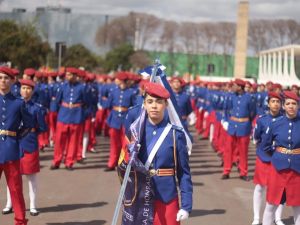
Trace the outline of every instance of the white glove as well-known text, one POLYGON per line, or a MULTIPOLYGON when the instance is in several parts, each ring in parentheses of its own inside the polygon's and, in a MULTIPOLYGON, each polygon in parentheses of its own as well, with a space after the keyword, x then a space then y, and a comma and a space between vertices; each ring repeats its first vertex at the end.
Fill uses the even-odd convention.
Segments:
POLYGON ((209 114, 207 111, 204 113, 204 118, 207 118, 209 114))
POLYGON ((98 110, 104 109, 103 108, 99 103, 97 104, 98 110))
POLYGON ((226 130, 227 132, 229 124, 227 121, 224 121, 222 125, 225 131, 226 130))
POLYGON ((188 219, 189 215, 190 214, 186 211, 182 209, 180 209, 177 214, 176 221, 181 221, 187 219, 188 219))
POLYGON ((91 120, 91 122, 95 122, 95 118, 94 116, 91 120))

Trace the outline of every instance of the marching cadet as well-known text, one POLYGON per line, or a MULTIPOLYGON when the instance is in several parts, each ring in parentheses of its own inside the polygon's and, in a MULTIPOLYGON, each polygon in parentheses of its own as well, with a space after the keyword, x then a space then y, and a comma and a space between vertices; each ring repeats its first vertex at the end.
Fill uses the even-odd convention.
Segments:
MULTIPOLYGON (((36 203, 37 181, 37 174, 40 170, 39 158, 38 143, 38 132, 47 130, 47 126, 45 122, 45 116, 46 110, 42 108, 38 104, 34 103, 30 100, 32 95, 35 84, 32 80, 19 80, 21 87, 20 92, 22 97, 26 103, 26 107, 33 119, 33 123, 34 128, 25 136, 21 139, 20 143, 20 147, 24 152, 24 156, 20 162, 21 169, 21 173, 27 176, 29 186, 30 208, 30 216, 36 216, 40 213, 37 210, 36 203)), ((11 197, 8 189, 7 196, 7 200, 6 207, 2 211, 3 215, 12 212, 12 206, 11 197)))
POLYGON ((127 73, 123 72, 119 72, 116 77, 115 81, 117 85, 112 91, 108 97, 106 105, 111 111, 107 119, 107 123, 110 128, 109 130, 110 140, 110 154, 109 159, 107 165, 106 171, 110 171, 114 170, 117 165, 118 160, 121 149, 122 141, 124 134, 124 130, 123 125, 125 117, 129 108, 134 105, 135 97, 133 89, 127 88, 126 82, 128 78, 127 73))
POLYGON ((54 145, 56 129, 57 118, 58 106, 56 103, 56 95, 59 88, 59 83, 58 85, 57 79, 58 73, 54 72, 50 72, 49 74, 48 72, 48 80, 49 98, 50 102, 49 107, 49 123, 50 141, 50 145, 51 147, 54 145))
POLYGON ((25 217, 25 205, 22 186, 22 179, 20 169, 20 159, 23 155, 23 151, 19 148, 18 135, 25 134, 28 130, 32 128, 32 118, 26 109, 24 101, 13 96, 10 91, 14 78, 14 74, 9 67, 0 67, 0 108, 1 112, 0 125, 0 177, 3 171, 4 172, 12 201, 12 206, 15 213, 15 225, 27 225, 27 220, 25 217), (19 131, 21 124, 23 124, 23 130, 19 131))
MULTIPOLYGON (((256 145, 256 155, 257 153, 255 168, 255 172, 253 181, 255 185, 253 196, 253 208, 254 216, 253 220, 252 225, 256 225, 260 224, 260 212, 263 200, 264 200, 264 193, 267 186, 267 181, 269 176, 271 156, 265 152, 262 148, 262 140, 264 137, 269 124, 281 118, 281 112, 280 114, 281 107, 281 103, 282 99, 280 95, 275 92, 268 92, 268 101, 269 113, 260 116, 257 121, 253 134, 253 138, 256 145)), ((281 220, 283 205, 280 205, 276 211, 276 215, 275 222, 278 225, 283 225, 283 222, 281 220)))
POLYGON ((51 168, 52 170, 59 169, 60 163, 62 162, 65 150, 66 152, 66 157, 64 161, 66 170, 73 170, 73 165, 76 157, 77 151, 79 144, 79 138, 80 132, 82 128, 83 119, 83 106, 87 104, 88 101, 85 88, 82 84, 78 82, 76 76, 80 73, 78 68, 68 67, 66 70, 66 78, 67 82, 63 84, 57 93, 56 100, 59 107, 56 131, 56 137, 54 149, 54 157, 51 168))
POLYGON ((145 166, 149 170, 151 182, 151 188, 153 188, 153 225, 179 225, 181 221, 187 219, 192 209, 192 194, 193 190, 189 165, 189 161, 186 141, 184 133, 182 129, 169 123, 169 119, 165 116, 165 112, 168 105, 167 100, 170 96, 169 92, 161 85, 154 83, 147 83, 145 86, 145 93, 144 106, 147 113, 141 144, 137 157, 145 166), (176 182, 176 177, 178 180, 180 195, 180 202, 179 200, 176 182), (154 147, 154 143, 162 143, 154 147))
POLYGON ((230 110, 230 115, 228 123, 228 137, 223 156, 224 162, 222 179, 229 179, 229 175, 231 171, 235 148, 238 149, 239 161, 238 167, 240 172, 240 179, 247 181, 249 180, 248 175, 248 147, 250 140, 251 127, 251 122, 254 118, 256 116, 255 111, 255 101, 253 97, 249 94, 244 92, 245 83, 246 82, 240 79, 235 79, 233 86, 234 93, 230 95, 226 105, 227 110, 230 110))
POLYGON ((183 91, 183 87, 185 86, 185 82, 182 78, 176 77, 172 77, 172 78, 170 81, 171 86, 178 105, 179 110, 181 118, 184 123, 184 124, 187 129, 188 124, 187 123, 187 119, 190 114, 193 110, 191 105, 191 101, 189 96, 183 91))
POLYGON ((275 218, 274 217, 275 212, 279 205, 285 203, 293 208, 295 225, 300 225, 300 194, 299 190, 300 186, 300 138, 299 134, 300 126, 300 115, 298 114, 299 102, 299 97, 294 92, 286 91, 282 93, 284 98, 283 107, 285 111, 283 116, 270 124, 266 131, 266 135, 263 141, 262 146, 263 150, 271 155, 271 164, 269 173, 270 173, 267 190, 267 202, 263 218, 263 225, 269 225, 273 224, 275 218))

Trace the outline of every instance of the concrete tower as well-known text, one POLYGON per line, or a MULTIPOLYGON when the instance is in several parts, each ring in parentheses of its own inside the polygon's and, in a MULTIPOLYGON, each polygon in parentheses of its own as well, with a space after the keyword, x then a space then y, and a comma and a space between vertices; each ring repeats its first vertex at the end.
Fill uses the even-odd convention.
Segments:
POLYGON ((245 78, 246 74, 246 62, 248 41, 248 22, 249 18, 248 13, 249 9, 249 5, 248 1, 242 1, 239 3, 238 12, 238 16, 236 34, 235 56, 234 75, 235 78, 245 78))

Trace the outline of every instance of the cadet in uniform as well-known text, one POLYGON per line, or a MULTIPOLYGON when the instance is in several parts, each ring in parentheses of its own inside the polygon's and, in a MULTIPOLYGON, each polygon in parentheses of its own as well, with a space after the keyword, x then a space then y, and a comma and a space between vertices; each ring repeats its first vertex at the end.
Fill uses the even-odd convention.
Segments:
POLYGON ((248 181, 247 172, 248 174, 248 147, 250 140, 250 135, 252 126, 251 122, 256 115, 255 102, 254 98, 249 94, 244 92, 245 83, 246 82, 240 79, 236 79, 233 87, 235 93, 231 94, 228 99, 226 108, 230 111, 229 123, 228 128, 228 134, 229 134, 225 148, 223 158, 224 156, 224 161, 223 174, 222 179, 228 179, 232 166, 234 150, 238 149, 239 160, 239 164, 240 178, 243 180, 248 181))
POLYGON ((193 109, 192 109, 190 97, 183 91, 183 87, 185 86, 185 83, 183 79, 178 77, 173 77, 171 80, 171 86, 174 93, 174 95, 176 99, 180 113, 181 118, 184 123, 184 124, 187 129, 188 124, 187 123, 187 119, 190 113, 192 113, 193 109))
POLYGON ((58 169, 63 159, 64 151, 66 151, 65 167, 69 170, 73 170, 73 165, 75 160, 79 145, 79 138, 80 132, 82 128, 83 119, 83 106, 88 104, 85 86, 78 82, 76 76, 80 73, 78 68, 68 67, 66 70, 66 76, 67 82, 63 84, 57 93, 56 99, 57 103, 60 107, 58 113, 58 120, 56 130, 56 139, 54 149, 54 160, 53 158, 51 169, 58 169))
POLYGON ((159 84, 151 83, 147 83, 145 86, 145 95, 144 106, 148 115, 145 123, 144 134, 142 138, 140 151, 139 152, 138 157, 146 166, 148 163, 150 172, 154 194, 154 225, 179 225, 181 220, 187 219, 192 209, 192 194, 193 190, 189 165, 189 161, 186 141, 185 136, 181 128, 174 126, 169 123, 168 117, 165 117, 165 112, 167 105, 167 100, 170 96, 169 92, 159 84), (155 157, 151 160, 149 156, 152 149, 148 149, 152 144, 158 140, 166 129, 168 129, 166 135, 154 156, 155 157), (180 200, 181 204, 179 209, 179 203, 176 182, 176 177, 178 181, 181 199, 180 200))
MULTIPOLYGON (((21 173, 27 176, 29 187, 30 209, 30 215, 36 216, 40 213, 37 210, 36 203, 37 181, 37 174, 40 170, 39 156, 38 143, 38 132, 42 132, 48 129, 45 121, 45 117, 46 109, 43 108, 30 100, 33 93, 35 83, 31 80, 19 80, 21 87, 20 91, 21 95, 26 103, 26 107, 33 119, 33 123, 34 128, 25 136, 21 139, 20 143, 20 147, 24 152, 24 156, 20 162, 21 169, 21 173)), ((9 214, 12 210, 12 206, 11 197, 8 190, 7 195, 7 202, 6 207, 2 211, 3 214, 9 214)))
MULTIPOLYGON (((253 220, 252 225, 256 225, 260 224, 260 213, 262 205, 264 198, 264 193, 267 186, 267 180, 269 176, 269 170, 270 166, 271 156, 265 152, 262 148, 262 141, 265 135, 265 133, 269 124, 275 121, 279 118, 281 118, 281 112, 280 114, 281 107, 281 103, 282 99, 280 95, 274 92, 268 92, 268 101, 269 113, 260 116, 257 120, 253 135, 253 138, 256 145, 256 161, 254 179, 253 181, 255 185, 253 196, 253 206, 254 216, 253 220)), ((283 205, 280 205, 276 211, 276 216, 275 223, 278 225, 282 225, 281 217, 282 213, 283 205)))
POLYGON ((106 171, 114 170, 117 165, 118 159, 121 151, 122 139, 124 135, 123 125, 127 112, 130 107, 134 105, 135 97, 133 90, 128 88, 126 82, 128 78, 127 74, 124 72, 119 72, 116 77, 116 81, 117 85, 113 90, 108 97, 107 102, 107 108, 112 109, 107 119, 107 123, 110 128, 109 132, 110 136, 110 152, 109 159, 107 165, 106 171))
POLYGON ((298 114, 299 102, 299 97, 294 92, 288 91, 284 91, 284 101, 283 106, 285 113, 282 117, 271 123, 271 124, 266 131, 266 136, 262 144, 263 150, 272 155, 271 160, 270 174, 268 182, 267 195, 267 203, 263 218, 263 225, 269 225, 273 224, 275 218, 274 217, 275 212, 279 205, 285 202, 288 206, 292 206, 294 213, 294 217, 295 225, 300 225, 300 191, 299 193, 300 185, 300 138, 299 134, 300 126, 300 115, 298 114))
POLYGON ((22 186, 22 179, 20 169, 20 158, 23 157, 23 152, 19 147, 18 132, 22 123, 24 130, 20 133, 25 133, 25 131, 31 129, 33 124, 31 116, 26 109, 24 101, 13 96, 10 90, 14 78, 14 74, 9 67, 0 67, 0 108, 1 112, 0 123, 0 177, 3 171, 4 172, 12 200, 12 206, 15 213, 15 225, 27 225, 27 220, 25 217, 25 205, 22 186))

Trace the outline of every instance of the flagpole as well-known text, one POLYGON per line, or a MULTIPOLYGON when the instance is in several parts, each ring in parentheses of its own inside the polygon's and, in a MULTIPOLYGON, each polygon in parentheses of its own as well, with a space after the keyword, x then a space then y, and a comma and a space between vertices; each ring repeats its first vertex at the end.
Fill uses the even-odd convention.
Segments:
MULTIPOLYGON (((119 213, 122 203, 126 188, 130 173, 133 161, 133 160, 136 156, 137 152, 138 153, 141 146, 139 142, 137 145, 137 151, 132 151, 132 154, 130 159, 127 165, 126 170, 121 187, 117 202, 113 217, 113 219, 111 225, 116 225, 118 221, 118 217, 119 213)), ((155 62, 151 75, 150 80, 150 82, 154 82, 156 74, 158 70, 159 64, 159 59, 156 59, 155 62)), ((138 141, 140 141, 139 139, 138 141)))

